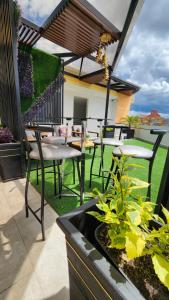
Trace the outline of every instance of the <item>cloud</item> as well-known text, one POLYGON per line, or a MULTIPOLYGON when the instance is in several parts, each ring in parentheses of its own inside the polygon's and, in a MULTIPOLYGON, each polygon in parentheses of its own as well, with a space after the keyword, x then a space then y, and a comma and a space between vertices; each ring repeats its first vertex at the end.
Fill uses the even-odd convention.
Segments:
POLYGON ((148 94, 152 94, 152 93, 156 94, 160 94, 161 92, 161 95, 165 94, 169 95, 169 82, 168 82, 163 78, 159 78, 157 82, 157 80, 152 82, 150 85, 146 83, 145 83, 141 85, 142 91, 143 92, 148 94))
POLYGON ((140 86, 141 90, 136 94, 133 109, 146 111, 150 111, 151 109, 155 108, 162 112, 169 112, 169 106, 168 102, 169 96, 169 32, 168 34, 169 20, 168 15, 169 4, 168 0, 164 0, 160 1, 160 5, 155 0, 144 1, 144 5, 137 23, 131 35, 127 46, 117 69, 117 73, 120 77, 130 81, 140 86))
POLYGON ((23 15, 33 21, 37 24, 37 20, 39 19, 43 21, 51 14, 54 9, 60 2, 60 0, 22 0, 18 0, 19 5, 20 4, 22 11, 23 15))

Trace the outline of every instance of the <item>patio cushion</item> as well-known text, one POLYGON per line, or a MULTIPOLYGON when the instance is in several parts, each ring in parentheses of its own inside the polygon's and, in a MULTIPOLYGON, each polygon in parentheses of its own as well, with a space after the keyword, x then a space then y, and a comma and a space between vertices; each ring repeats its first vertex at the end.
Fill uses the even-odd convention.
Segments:
POLYGON ((72 136, 72 132, 71 128, 65 125, 60 125, 58 129, 59 135, 59 136, 64 137, 66 136, 71 137, 72 136))
MULTIPOLYGON (((103 145, 118 146, 124 145, 122 144, 124 143, 120 140, 111 138, 103 138, 103 145)), ((94 140, 94 143, 98 145, 102 144, 101 143, 101 139, 99 138, 98 138, 94 140)))
POLYGON ((32 130, 25 130, 25 133, 27 137, 33 137, 31 138, 35 137, 35 132, 32 130))
MULTIPOLYGON (((48 144, 59 145, 57 144, 64 145, 65 143, 65 138, 63 137, 58 137, 52 136, 50 137, 46 137, 42 139, 42 142, 46 144, 48 144)), ((68 137, 67 139, 67 143, 71 143, 76 141, 80 141, 82 139, 79 137, 68 137)))
MULTIPOLYGON (((59 145, 43 144, 42 142, 42 151, 44 160, 59 160, 81 156, 81 152, 73 148, 67 146, 59 145)), ((30 153, 30 158, 33 159, 40 160, 39 152, 38 148, 34 148, 30 153)))
POLYGON ((150 159, 152 157, 153 153, 153 151, 146 148, 140 146, 128 145, 125 145, 118 147, 113 150, 113 155, 116 156, 121 156, 122 152, 125 155, 139 158, 150 159))
POLYGON ((47 144, 60 145, 64 145, 65 143, 65 138, 63 137, 56 136, 52 136, 50 137, 45 137, 42 139, 42 143, 47 144))

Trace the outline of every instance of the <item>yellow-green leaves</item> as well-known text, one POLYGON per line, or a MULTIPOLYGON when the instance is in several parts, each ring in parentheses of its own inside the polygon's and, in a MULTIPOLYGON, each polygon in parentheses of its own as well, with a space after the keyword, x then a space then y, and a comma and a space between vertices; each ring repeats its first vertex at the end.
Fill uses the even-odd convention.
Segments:
POLYGON ((161 282, 169 289, 169 261, 167 261, 167 259, 160 255, 154 254, 156 255, 152 256, 152 260, 154 268, 155 271, 161 282))
POLYGON ((130 177, 128 174, 128 169, 137 166, 128 163, 128 158, 122 155, 121 159, 114 158, 115 164, 119 171, 115 175, 112 171, 112 180, 113 184, 110 190, 103 194, 96 189, 93 192, 93 197, 98 199, 98 204, 96 204, 99 211, 87 212, 96 218, 101 222, 105 223, 107 232, 108 242, 107 246, 110 248, 125 249, 128 259, 132 259, 144 255, 151 255, 155 271, 162 283, 169 288, 169 261, 167 261, 169 253, 169 212, 163 206, 162 211, 164 216, 164 220, 153 213, 154 209, 154 203, 147 201, 140 195, 135 194, 139 189, 148 188, 149 184, 136 178, 130 177), (149 224, 151 220, 156 220, 161 222, 162 226, 158 228, 150 228, 149 224))
POLYGON ((97 212, 92 211, 90 212, 86 212, 89 214, 93 216, 101 222, 108 224, 120 224, 118 217, 110 208, 109 205, 103 202, 96 204, 97 208, 98 207, 100 211, 104 212, 104 214, 101 214, 97 212))
POLYGON ((145 245, 145 241, 143 237, 138 235, 133 232, 130 232, 126 233, 126 246, 125 244, 127 256, 129 259, 133 259, 142 255, 145 245))
POLYGON ((130 178, 131 182, 131 186, 129 188, 130 190, 134 190, 148 188, 149 184, 148 183, 137 178, 131 177, 130 178))
POLYGON ((164 207, 162 207, 162 211, 165 217, 168 224, 169 224, 169 211, 164 207))
POLYGON ((141 215, 139 211, 130 211, 126 213, 127 216, 131 224, 135 225, 137 226, 141 224, 141 215))
POLYGON ((121 226, 115 225, 111 226, 109 230, 108 231, 108 235, 110 239, 108 248, 124 249, 125 248, 126 236, 125 238, 126 230, 129 227, 124 224, 121 224, 121 226))

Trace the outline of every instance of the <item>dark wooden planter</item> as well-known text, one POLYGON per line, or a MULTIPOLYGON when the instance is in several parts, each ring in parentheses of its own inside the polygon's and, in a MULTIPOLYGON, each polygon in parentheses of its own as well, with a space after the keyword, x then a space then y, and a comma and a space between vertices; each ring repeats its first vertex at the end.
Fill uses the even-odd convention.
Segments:
POLYGON ((104 137, 107 138, 114 138, 114 130, 110 131, 107 131, 106 129, 104 137))
POLYGON ((126 139, 130 139, 134 138, 135 130, 130 128, 125 128, 127 129, 124 129, 123 128, 122 133, 126 134, 126 139))
POLYGON ((0 144, 0 176, 3 182, 7 181, 25 177, 24 169, 24 166, 21 148, 21 143, 19 142, 15 142, 17 143, 6 143, 0 144))
POLYGON ((96 219, 86 213, 86 211, 93 210, 97 210, 95 200, 91 200, 91 201, 70 213, 58 218, 57 223, 64 233, 65 233, 67 249, 67 254, 69 270, 70 290, 70 300, 91 300, 95 299, 100 300, 108 300, 112 299, 121 300, 141 300, 145 299, 131 282, 126 279, 114 265, 110 264, 108 260, 103 255, 102 250, 96 241, 94 234, 94 232, 99 223, 96 219))

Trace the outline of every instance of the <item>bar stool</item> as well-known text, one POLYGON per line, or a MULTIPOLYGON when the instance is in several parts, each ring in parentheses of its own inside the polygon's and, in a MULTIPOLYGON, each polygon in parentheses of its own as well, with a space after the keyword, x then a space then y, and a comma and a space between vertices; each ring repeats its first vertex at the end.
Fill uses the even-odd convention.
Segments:
MULTIPOLYGON (((65 127, 66 131, 65 136, 53 136, 55 135, 44 137, 43 139, 43 143, 47 144, 56 145, 67 145, 73 142, 79 142, 81 141, 81 137, 70 136, 68 135, 69 127, 69 121, 73 120, 71 119, 73 118, 66 118, 66 123, 65 127)), ((74 159, 72 159, 73 169, 73 184, 75 184, 75 166, 74 159)), ((38 179, 38 174, 37 177, 38 179)), ((37 181, 38 183, 38 180, 37 181)))
MULTIPOLYGON (((56 161, 58 164, 58 169, 59 191, 59 195, 61 192, 61 187, 62 181, 61 183, 60 168, 60 161, 69 158, 77 158, 77 164, 80 186, 80 204, 84 203, 83 202, 83 191, 84 185, 82 177, 83 170, 79 171, 79 162, 81 158, 82 153, 75 149, 62 145, 52 145, 44 144, 40 136, 40 131, 44 131, 44 127, 32 126, 25 127, 35 131, 35 141, 30 143, 25 135, 27 150, 28 161, 27 166, 27 173, 25 191, 25 201, 26 217, 30 216, 29 215, 29 211, 33 212, 32 213, 41 225, 42 239, 45 240, 44 219, 44 212, 45 198, 44 200, 45 192, 45 166, 44 161, 56 161), (32 209, 28 202, 28 189, 30 180, 31 164, 32 160, 39 161, 41 169, 41 202, 40 207, 36 210, 32 209), (40 217, 36 214, 40 211, 40 217)), ((50 132, 54 130, 50 127, 49 128, 45 127, 45 131, 50 132)))
MULTIPOLYGON (((168 130, 158 129, 152 129, 151 131, 150 129, 150 134, 157 135, 157 137, 153 147, 152 150, 150 150, 144 147, 140 146, 129 145, 125 145, 118 147, 113 150, 113 156, 116 157, 120 158, 123 155, 130 156, 128 157, 135 158, 144 159, 148 161, 149 162, 148 177, 148 181, 149 185, 147 193, 147 198, 150 199, 151 195, 151 179, 153 164, 157 151, 160 145, 162 139, 165 133, 166 135, 167 131, 168 130)), ((105 188, 107 190, 111 176, 111 171, 112 173, 114 165, 114 161, 112 158, 112 162, 109 174, 107 180, 105 188)), ((114 171, 117 172, 118 170, 114 171)))
POLYGON ((91 188, 92 182, 92 177, 93 175, 98 176, 100 177, 100 173, 102 173, 102 190, 104 193, 104 169, 103 171, 104 163, 104 157, 103 159, 104 154, 104 150, 105 146, 109 146, 116 147, 123 145, 123 143, 121 140, 113 138, 104 138, 103 135, 104 134, 103 132, 102 119, 100 119, 96 120, 100 123, 100 137, 94 140, 94 147, 92 159, 91 163, 90 172, 89 188, 91 188), (101 153, 101 157, 99 173, 98 175, 94 174, 93 173, 93 167, 96 151, 96 150, 99 145, 100 147, 101 153))

